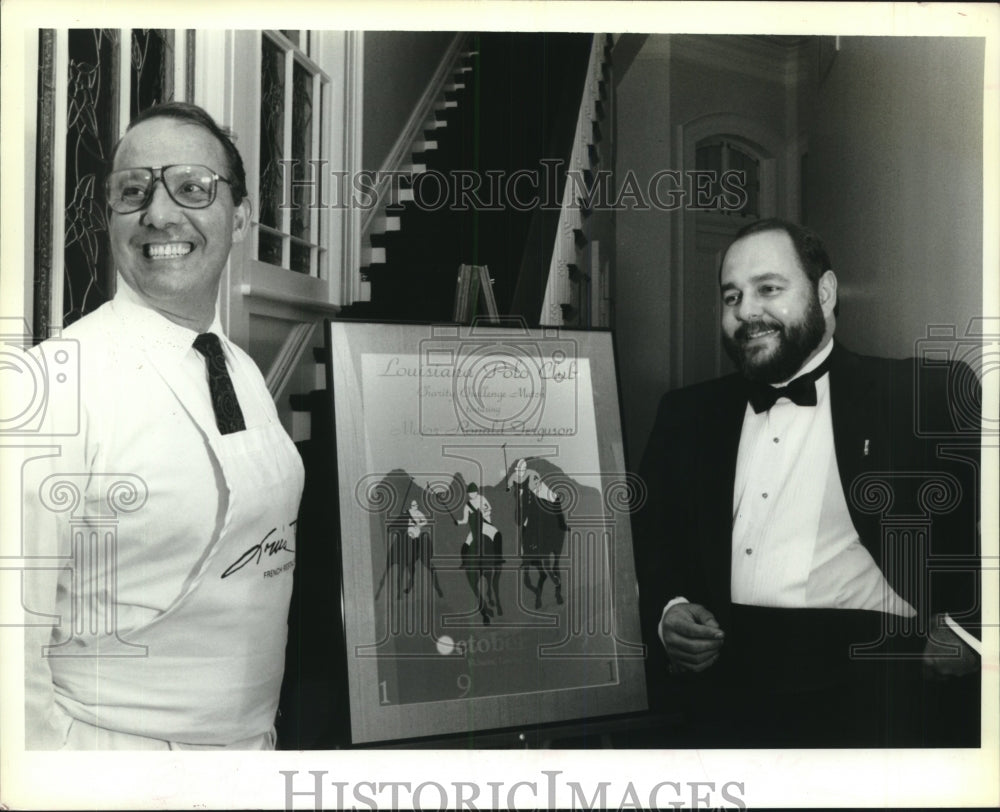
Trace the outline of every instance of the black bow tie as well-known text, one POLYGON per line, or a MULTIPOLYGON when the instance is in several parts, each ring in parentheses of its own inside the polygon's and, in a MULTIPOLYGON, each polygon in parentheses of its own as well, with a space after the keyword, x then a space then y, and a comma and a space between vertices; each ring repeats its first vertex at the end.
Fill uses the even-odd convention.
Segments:
POLYGON ((827 372, 829 367, 829 356, 817 368, 792 380, 786 387, 775 387, 765 383, 753 381, 749 382, 749 401, 756 414, 769 410, 780 397, 785 397, 800 406, 816 406, 817 400, 815 382, 827 372))

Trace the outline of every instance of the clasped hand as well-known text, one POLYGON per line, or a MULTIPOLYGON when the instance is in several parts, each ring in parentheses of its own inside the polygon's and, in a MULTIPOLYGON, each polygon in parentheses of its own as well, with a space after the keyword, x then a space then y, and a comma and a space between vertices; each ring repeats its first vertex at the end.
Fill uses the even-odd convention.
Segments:
POLYGON ((712 613, 700 604, 681 603, 673 605, 660 620, 659 634, 665 646, 671 665, 677 670, 699 672, 708 668, 718 659, 724 640, 724 634, 712 613))

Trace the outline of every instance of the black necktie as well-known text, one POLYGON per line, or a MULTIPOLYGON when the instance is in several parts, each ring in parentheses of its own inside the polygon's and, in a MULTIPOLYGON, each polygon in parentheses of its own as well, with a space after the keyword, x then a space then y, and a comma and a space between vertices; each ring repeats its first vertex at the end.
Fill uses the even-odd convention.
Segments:
POLYGON ((769 410, 780 397, 785 397, 800 406, 816 406, 817 400, 815 382, 827 372, 829 367, 829 356, 817 368, 794 379, 785 387, 775 387, 765 383, 753 381, 749 382, 749 401, 756 414, 769 410))
POLYGON ((220 340, 214 333, 202 333, 197 336, 192 346, 206 358, 211 399, 216 420, 220 433, 225 434, 246 430, 244 418, 229 374, 220 340))

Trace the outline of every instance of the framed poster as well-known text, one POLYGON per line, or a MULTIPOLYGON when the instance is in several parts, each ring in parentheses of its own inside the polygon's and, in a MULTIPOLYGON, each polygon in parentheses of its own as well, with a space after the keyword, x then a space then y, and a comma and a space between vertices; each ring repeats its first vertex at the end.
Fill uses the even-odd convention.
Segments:
POLYGON ((439 326, 332 321, 327 323, 339 487, 344 610, 352 742, 364 743, 574 720, 645 710, 646 700, 629 511, 640 484, 625 473, 616 373, 611 333, 485 326, 439 326))

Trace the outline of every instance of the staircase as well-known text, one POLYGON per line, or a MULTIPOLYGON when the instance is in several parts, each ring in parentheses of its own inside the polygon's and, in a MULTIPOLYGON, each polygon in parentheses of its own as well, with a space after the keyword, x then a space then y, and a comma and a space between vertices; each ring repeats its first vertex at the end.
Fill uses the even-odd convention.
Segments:
POLYGON ((613 326, 613 278, 615 234, 615 220, 611 204, 615 194, 611 174, 614 158, 611 134, 614 119, 613 98, 610 89, 614 35, 594 36, 573 142, 569 178, 564 188, 550 264, 545 279, 545 291, 539 319, 545 325, 584 328, 613 326))
POLYGON ((454 66, 448 84, 407 157, 408 176, 400 182, 398 197, 373 217, 365 253, 364 285, 370 285, 370 300, 346 307, 340 316, 373 320, 449 321, 452 317, 457 271, 461 264, 488 265, 500 314, 521 316, 530 324, 538 324, 545 284, 521 285, 527 259, 529 277, 545 277, 553 238, 552 213, 558 208, 591 49, 592 35, 491 32, 471 35, 454 66), (539 231, 542 220, 552 221, 539 231))
POLYGON ((400 231, 402 204, 413 201, 413 186, 427 170, 426 155, 439 149, 439 142, 450 122, 454 123, 460 95, 466 90, 475 52, 469 50, 470 34, 457 34, 423 97, 417 102, 409 124, 405 127, 392 151, 379 171, 375 191, 376 204, 366 211, 362 223, 362 267, 357 306, 344 314, 359 317, 370 316, 375 308, 365 305, 372 300, 372 280, 379 277, 387 261, 386 244, 389 236, 400 231))

